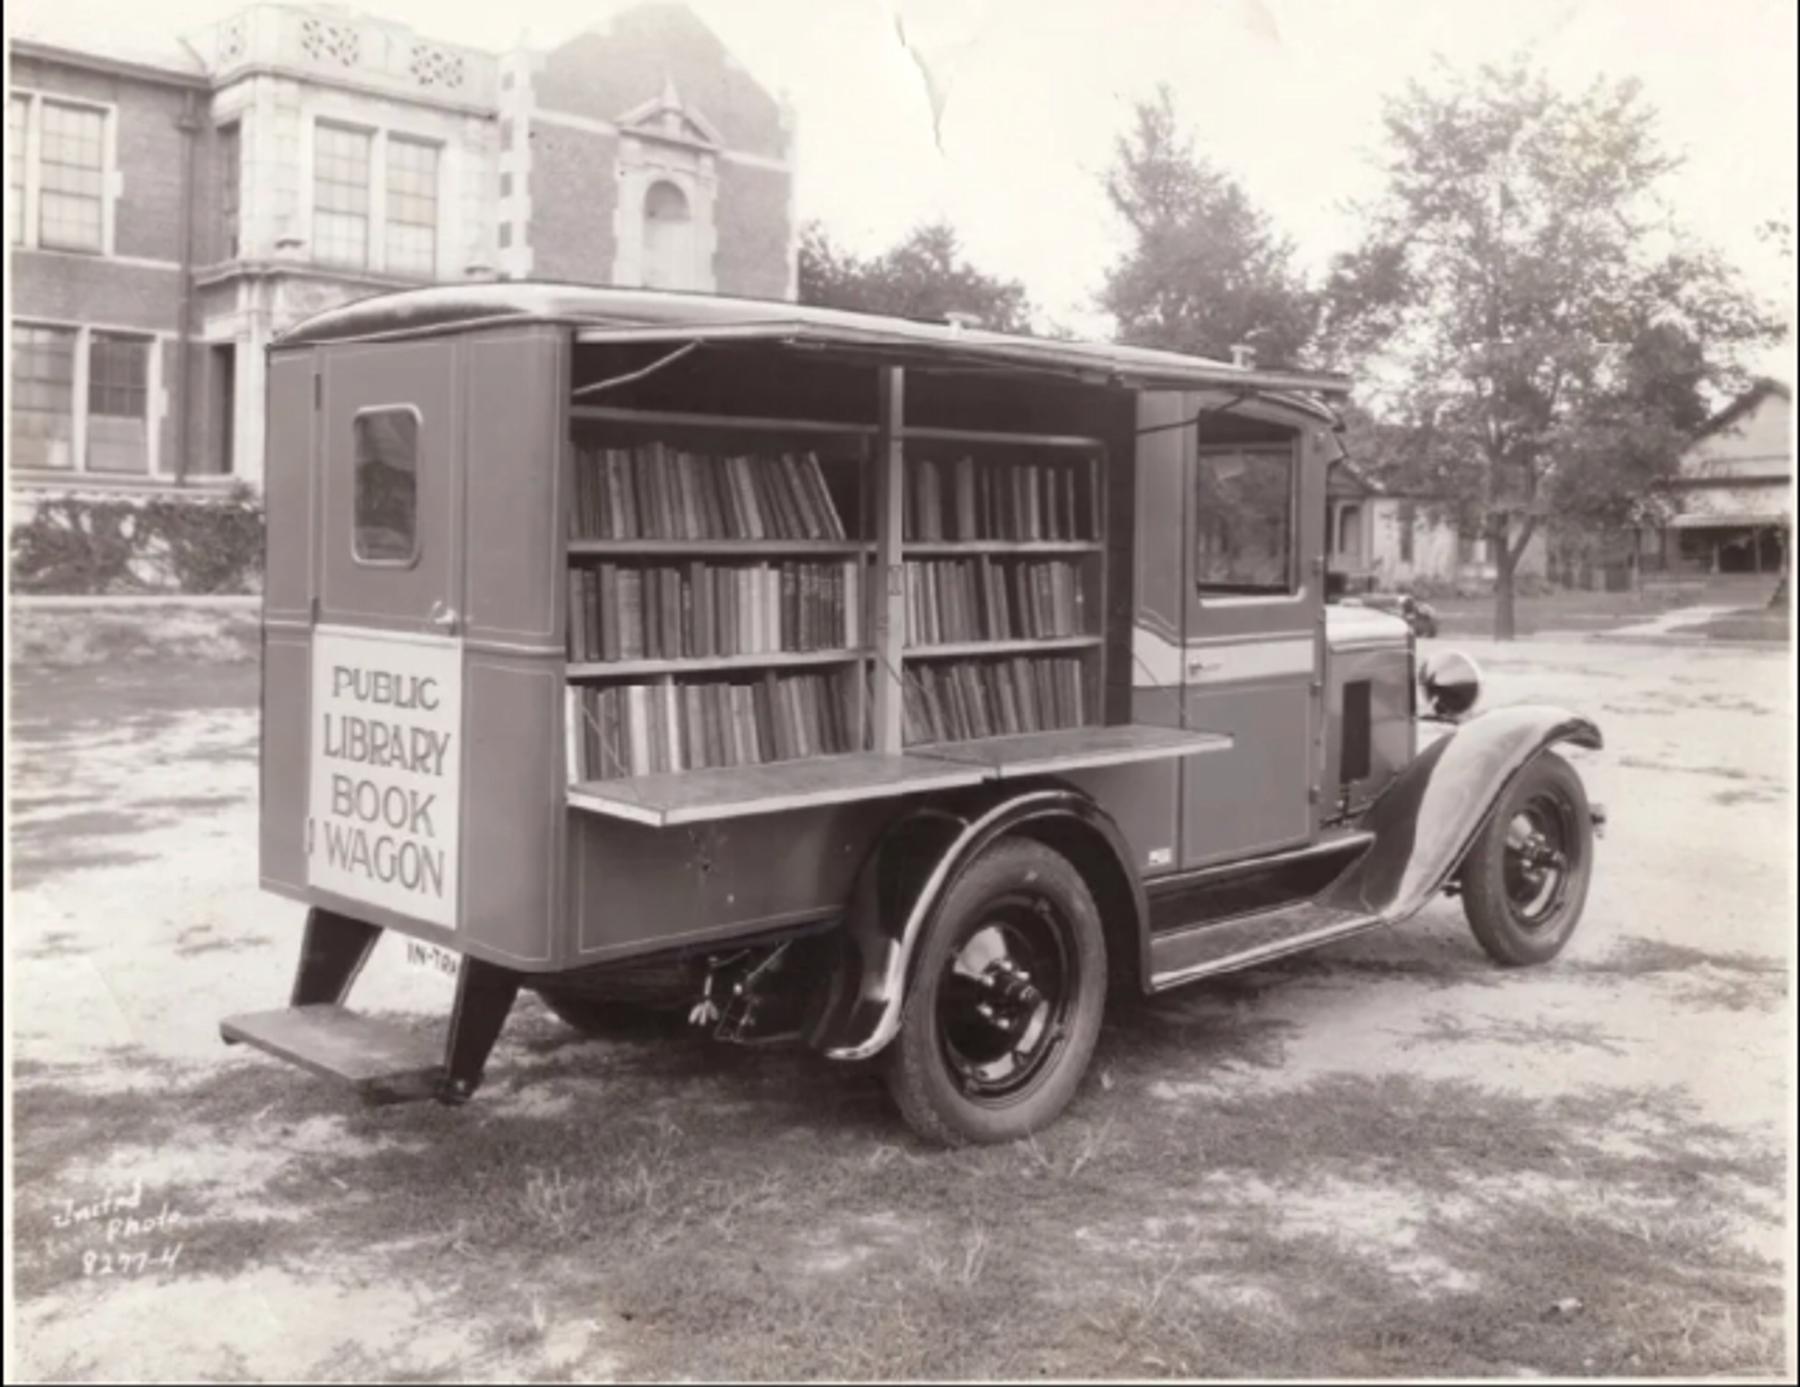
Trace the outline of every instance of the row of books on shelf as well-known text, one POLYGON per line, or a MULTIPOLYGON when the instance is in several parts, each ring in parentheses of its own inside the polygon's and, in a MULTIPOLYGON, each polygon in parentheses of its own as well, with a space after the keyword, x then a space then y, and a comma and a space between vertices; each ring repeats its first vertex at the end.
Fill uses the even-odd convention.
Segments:
POLYGON ((569 568, 569 658, 581 662, 710 657, 857 648, 861 644, 863 588, 861 560, 822 563, 633 565, 603 563, 569 568))
POLYGON ((1052 461, 1011 462, 963 457, 947 462, 926 458, 908 459, 903 512, 903 537, 920 541, 1004 540, 1009 541, 1094 540, 1097 536, 1091 465, 1087 459, 1072 458, 1052 461))
POLYGON ((914 645, 983 640, 1042 639, 1086 634, 1086 601, 1081 565, 1069 560, 995 560, 983 555, 969 559, 905 562, 907 642, 914 645))
POLYGON ((1055 730, 1085 725, 1087 718, 1082 662, 1078 657, 1025 656, 919 665, 907 670, 903 704, 903 738, 908 745, 1055 730))
POLYGON ((844 540, 845 529, 815 453, 719 455, 685 451, 658 440, 630 448, 577 447, 574 504, 570 511, 572 538, 607 540, 844 540))
POLYGON ((851 751, 862 744, 855 711, 855 681, 850 672, 764 675, 748 682, 639 683, 568 688, 569 772, 574 781, 751 765, 851 751))

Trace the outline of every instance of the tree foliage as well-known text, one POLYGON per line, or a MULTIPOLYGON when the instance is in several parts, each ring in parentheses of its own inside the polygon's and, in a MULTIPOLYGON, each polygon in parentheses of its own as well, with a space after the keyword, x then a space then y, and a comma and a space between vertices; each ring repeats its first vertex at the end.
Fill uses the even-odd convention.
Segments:
POLYGON ((1099 303, 1116 318, 1120 340, 1225 359, 1240 342, 1254 346, 1260 364, 1292 364, 1299 359, 1314 333, 1316 300, 1293 265, 1293 248, 1230 176, 1195 154, 1191 139, 1178 127, 1170 89, 1164 84, 1153 99, 1138 103, 1132 130, 1117 140, 1105 191, 1132 236, 1131 249, 1108 271, 1099 303))
POLYGON ((1390 462, 1410 485, 1445 499, 1468 531, 1487 537, 1497 567, 1496 634, 1512 635, 1512 577, 1520 556, 1547 517, 1599 531, 1639 523, 1705 410, 1705 394, 1742 386, 1741 352, 1779 336, 1781 324, 1754 302, 1722 259, 1681 233, 1657 191, 1677 163, 1658 143, 1652 113, 1635 83, 1599 81, 1578 95, 1560 93, 1521 59, 1429 87, 1415 82, 1387 105, 1386 192, 1368 208, 1365 240, 1335 264, 1328 288, 1328 336, 1340 358, 1355 362, 1393 455, 1390 462))
POLYGON ((877 257, 858 257, 834 243, 823 226, 815 220, 803 229, 799 257, 799 296, 801 303, 914 318, 941 319, 951 313, 972 315, 982 327, 998 331, 1029 332, 1031 307, 1021 282, 988 275, 967 262, 955 230, 943 221, 916 226, 902 241, 877 257))

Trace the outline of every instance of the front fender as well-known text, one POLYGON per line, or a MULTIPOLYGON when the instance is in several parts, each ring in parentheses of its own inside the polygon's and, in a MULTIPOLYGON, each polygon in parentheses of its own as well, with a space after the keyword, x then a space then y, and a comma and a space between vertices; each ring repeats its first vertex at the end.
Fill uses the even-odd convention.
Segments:
POLYGON ((897 1034, 913 953, 935 913, 962 871, 999 837, 1021 832, 1044 838, 1073 860, 1103 906, 1115 904, 1107 926, 1138 942, 1148 917, 1142 887, 1130 865, 1133 860, 1115 823, 1090 797, 1066 786, 1045 787, 973 796, 957 805, 925 805, 910 811, 885 832, 865 861, 854 886, 845 932, 852 949, 852 983, 815 1033, 815 1044, 834 1060, 863 1060, 880 1052, 897 1034))
POLYGON ((1357 826, 1374 834, 1374 841, 1361 859, 1320 897, 1321 903, 1394 923, 1410 917, 1441 891, 1470 849, 1502 794, 1515 778, 1540 752, 1561 741, 1596 750, 1602 746, 1602 735, 1591 720, 1549 705, 1521 705, 1497 709, 1465 721, 1414 759, 1363 815, 1357 826))

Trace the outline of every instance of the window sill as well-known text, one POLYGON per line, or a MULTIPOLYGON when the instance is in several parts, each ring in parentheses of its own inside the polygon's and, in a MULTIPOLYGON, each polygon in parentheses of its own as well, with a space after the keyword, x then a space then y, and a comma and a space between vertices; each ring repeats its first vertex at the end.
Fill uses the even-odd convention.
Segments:
POLYGON ((121 474, 66 470, 13 468, 9 473, 9 483, 15 491, 88 491, 127 494, 166 494, 197 493, 210 495, 227 493, 243 479, 233 476, 195 476, 182 480, 170 475, 121 474))

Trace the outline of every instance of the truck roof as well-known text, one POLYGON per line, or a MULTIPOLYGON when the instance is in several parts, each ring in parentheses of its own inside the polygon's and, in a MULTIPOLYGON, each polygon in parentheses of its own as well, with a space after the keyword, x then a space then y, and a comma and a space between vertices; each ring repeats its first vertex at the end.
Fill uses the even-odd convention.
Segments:
POLYGON ((307 317, 276 340, 276 350, 328 344, 428 337, 486 328, 531 323, 556 323, 576 328, 579 340, 603 343, 712 341, 837 347, 896 364, 962 364, 1069 375, 1095 383, 1154 389, 1226 388, 1253 394, 1279 393, 1307 405, 1306 397, 1341 398, 1349 394, 1350 378, 1339 374, 1254 368, 1147 347, 1009 335, 951 323, 875 315, 781 301, 537 281, 504 282, 409 289, 370 297, 307 317))

